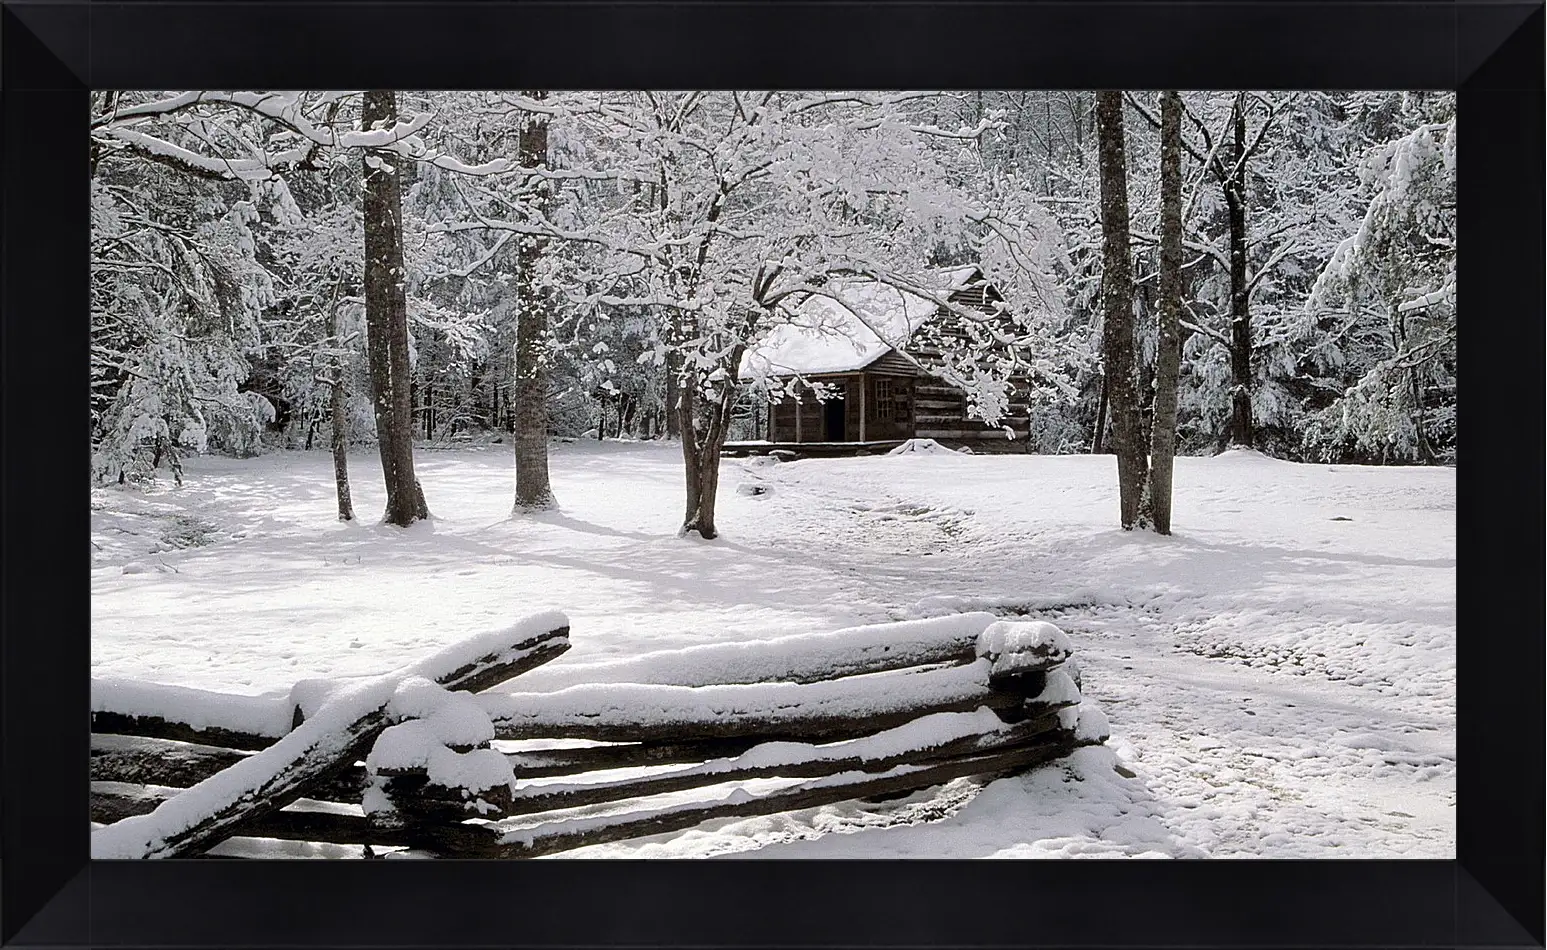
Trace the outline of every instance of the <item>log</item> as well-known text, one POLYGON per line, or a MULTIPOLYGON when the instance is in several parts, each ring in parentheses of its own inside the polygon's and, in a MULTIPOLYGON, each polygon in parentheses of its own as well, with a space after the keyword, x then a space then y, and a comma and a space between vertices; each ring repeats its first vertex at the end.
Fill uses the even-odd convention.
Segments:
POLYGON ((504 812, 510 816, 586 806, 758 778, 817 778, 848 772, 883 772, 904 764, 921 764, 1025 744, 1034 739, 1065 738, 1055 711, 1014 726, 1003 726, 991 715, 993 732, 968 734, 940 742, 898 743, 907 726, 833 748, 810 744, 780 751, 767 746, 755 747, 739 758, 716 760, 683 770, 610 782, 518 788, 504 812), (779 752, 779 761, 766 761, 779 752))
POLYGON ((448 689, 485 688, 562 653, 568 646, 568 625, 563 616, 549 613, 530 618, 509 629, 469 639, 396 672, 344 688, 332 695, 317 713, 268 749, 250 756, 162 803, 150 814, 128 818, 92 833, 93 858, 173 857, 201 851, 234 834, 250 834, 245 828, 258 818, 278 811, 363 758, 377 735, 389 724, 385 708, 399 683, 411 676, 427 677, 448 689))
POLYGON ((196 728, 185 723, 150 715, 136 716, 105 710, 91 714, 91 732, 97 733, 158 738, 230 749, 255 751, 269 747, 279 740, 275 737, 217 727, 196 728))
POLYGON ((506 753, 518 778, 548 777, 617 769, 700 762, 737 755, 764 741, 757 738, 741 738, 681 742, 621 743, 570 749, 537 750, 506 753))
MULTIPOLYGON (((347 844, 398 846, 404 843, 400 835, 394 836, 389 829, 379 827, 363 816, 288 808, 257 817, 243 827, 243 836, 347 844)), ((173 796, 175 790, 151 789, 123 783, 93 782, 91 788, 91 820, 110 824, 125 818, 149 813, 173 796)))
POLYGON ((469 806, 470 799, 464 796, 464 790, 431 783, 422 773, 392 776, 384 780, 384 791, 397 810, 397 814, 384 820, 383 824, 420 824, 428 822, 456 822, 478 817, 495 818, 511 813, 512 792, 509 786, 501 786, 480 790, 475 797, 493 808, 482 812, 469 806))
POLYGON ((92 733, 90 741, 90 777, 92 781, 147 784, 176 787, 188 787, 247 757, 247 753, 233 749, 166 739, 92 733))
MULTIPOLYGON (((90 779, 94 782, 136 783, 177 788, 191 787, 248 757, 249 753, 228 749, 154 738, 92 734, 91 739, 90 779)), ((314 800, 358 803, 367 782, 364 767, 354 765, 310 789, 308 796, 314 800)))
MULTIPOLYGON (((262 732, 212 725, 198 725, 141 711, 110 708, 122 698, 112 694, 104 699, 94 699, 94 705, 105 706, 92 712, 91 729, 93 733, 164 739, 241 751, 260 751, 273 745, 285 734, 284 727, 262 732)), ((453 688, 473 692, 484 691, 552 660, 568 649, 568 626, 558 626, 547 632, 555 639, 516 656, 504 656, 496 652, 469 659, 462 668, 447 675, 463 684, 453 688)), ((299 707, 293 707, 287 698, 227 696, 206 691, 155 684, 128 684, 105 680, 94 681, 94 690, 111 685, 143 702, 154 702, 157 694, 197 696, 206 702, 240 703, 262 718, 274 720, 277 716, 292 730, 304 720, 299 707)))
POLYGON ((172 791, 150 788, 140 784, 103 781, 92 781, 90 785, 90 821, 111 824, 131 816, 149 813, 172 795, 172 791))
MULTIPOLYGON (((94 781, 147 784, 181 788, 191 787, 248 756, 245 752, 160 739, 93 734, 90 777, 94 781)), ((538 750, 506 753, 519 777, 528 778, 575 774, 613 769, 701 762, 737 755, 758 744, 757 738, 656 744, 624 743, 572 749, 538 750)), ((310 790, 310 796, 322 801, 358 802, 369 780, 363 765, 355 765, 339 773, 330 784, 321 784, 310 790)))
MULTIPOLYGON (((247 753, 168 740, 110 735, 92 735, 91 781, 149 784, 179 788, 190 787, 246 757, 247 753)), ((539 750, 505 753, 519 777, 530 778, 577 774, 606 770, 701 762, 735 756, 758 744, 762 740, 748 738, 672 743, 622 743, 571 749, 539 750)), ((363 766, 355 765, 339 773, 331 782, 312 787, 309 796, 318 800, 358 803, 369 779, 363 766)))
POLYGON ((463 824, 425 830, 426 840, 415 845, 447 858, 533 858, 585 846, 685 830, 708 820, 752 817, 834 804, 846 800, 924 789, 961 777, 1018 771, 1065 756, 1082 744, 1069 739, 1059 742, 1006 749, 986 754, 961 757, 923 766, 902 766, 881 775, 850 773, 753 796, 739 789, 724 800, 671 806, 657 810, 561 820, 524 828, 504 830, 498 825, 463 824))
POLYGON ((531 679, 531 689, 546 691, 582 684, 623 683, 686 686, 707 686, 772 682, 813 683, 844 677, 949 663, 970 663, 977 655, 978 635, 998 618, 983 611, 930 619, 866 625, 819 633, 801 634, 762 640, 698 645, 680 649, 652 652, 629 658, 549 667, 531 679))
POLYGON ((989 660, 979 659, 968 665, 847 677, 812 684, 772 683, 702 687, 659 686, 644 684, 605 684, 578 686, 551 693, 506 694, 489 692, 478 697, 494 724, 496 739, 574 738, 610 742, 672 742, 727 738, 787 739, 794 741, 834 740, 875 733, 933 713, 1017 708, 1024 702, 1020 694, 993 690, 988 684, 989 660))
POLYGON ((248 696, 222 693, 182 686, 137 681, 104 676, 91 680, 92 726, 94 732, 151 736, 222 747, 255 750, 269 746, 289 730, 289 704, 283 695, 248 696))

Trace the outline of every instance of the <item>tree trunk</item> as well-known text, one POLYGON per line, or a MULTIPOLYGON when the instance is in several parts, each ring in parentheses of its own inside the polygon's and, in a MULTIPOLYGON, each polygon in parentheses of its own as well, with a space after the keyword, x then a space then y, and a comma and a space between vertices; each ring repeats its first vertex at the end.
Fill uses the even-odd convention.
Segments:
POLYGON ((626 429, 632 435, 632 424, 635 411, 636 401, 629 393, 624 392, 619 394, 618 417, 616 431, 616 438, 623 439, 626 429))
POLYGON ((678 395, 680 384, 679 374, 682 369, 682 358, 673 351, 668 351, 666 359, 665 402, 665 435, 667 439, 679 438, 682 431, 680 423, 680 409, 678 395))
MULTIPOLYGON (((415 474, 412 447, 413 427, 404 266, 399 164, 408 160, 389 152, 367 151, 364 155, 365 300, 370 374, 379 445, 387 494, 384 522, 403 527, 430 516, 415 474)), ((395 126, 397 115, 394 91, 366 91, 361 118, 365 129, 395 126)))
POLYGON ((1134 374, 1134 333, 1132 309, 1132 277, 1129 250, 1130 236, 1121 91, 1104 91, 1097 93, 1097 115, 1103 243, 1102 295, 1103 299, 1103 357, 1109 388, 1109 410, 1114 447, 1117 457, 1121 527, 1128 531, 1139 523, 1140 498, 1147 473, 1146 447, 1140 441, 1139 409, 1134 374))
POLYGON ((1160 243, 1158 285, 1158 342, 1156 360, 1154 408, 1150 447, 1151 463, 1144 501, 1155 532, 1164 535, 1171 534, 1172 493, 1180 359, 1180 318, 1182 287, 1181 137, 1181 105, 1178 91, 1161 92, 1160 243))
POLYGON ((1102 454, 1108 413, 1109 396, 1108 377, 1103 370, 1100 385, 1092 448, 1092 454, 1102 454))
MULTIPOLYGON (((555 508, 556 500, 551 490, 548 463, 548 428, 547 385, 543 347, 548 325, 549 300, 539 287, 536 271, 543 252, 543 241, 533 236, 523 236, 517 246, 517 335, 511 405, 515 422, 514 447, 516 475, 515 513, 555 508)), ((535 113, 526 117, 519 136, 519 159, 523 168, 546 167, 548 154, 547 116, 535 113)), ((534 200, 544 202, 547 193, 544 182, 534 200)), ((532 90, 525 95, 541 100, 546 92, 532 90)))
MULTIPOLYGON (((347 522, 354 520, 347 462, 347 391, 343 379, 342 357, 335 352, 331 360, 330 383, 330 442, 335 478, 338 513, 338 520, 347 522)), ((329 308, 325 318, 325 332, 331 348, 338 349, 336 301, 329 308)))
POLYGON ((687 492, 685 516, 679 535, 696 532, 708 541, 716 537, 715 514, 721 454, 728 431, 737 394, 734 371, 739 365, 744 346, 736 346, 727 361, 720 366, 724 379, 710 386, 714 401, 703 406, 699 390, 703 382, 691 377, 682 381, 678 416, 682 437, 687 492))
POLYGON ((433 380, 426 380, 423 389, 424 393, 423 412, 425 427, 425 439, 432 442, 435 438, 436 426, 435 393, 433 380))
POLYGON ((1247 279, 1247 221, 1245 167, 1246 131, 1244 93, 1239 93, 1232 108, 1235 166, 1224 184, 1229 226, 1230 298, 1230 357, 1232 376, 1231 400, 1232 406, 1228 443, 1248 447, 1253 444, 1252 413, 1252 340, 1247 279))

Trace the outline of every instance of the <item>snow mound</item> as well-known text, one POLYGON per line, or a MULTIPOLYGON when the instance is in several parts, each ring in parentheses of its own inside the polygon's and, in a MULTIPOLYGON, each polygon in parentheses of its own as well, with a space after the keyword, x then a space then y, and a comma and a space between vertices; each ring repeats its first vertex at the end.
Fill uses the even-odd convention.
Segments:
POLYGON ((1078 707, 1078 720, 1075 730, 1075 737, 1077 741, 1103 742, 1110 737, 1110 723, 1105 713, 1096 706, 1087 702, 1078 707))
POLYGON ((1212 456, 1211 461, 1216 462, 1247 464, 1291 465, 1294 464, 1275 458, 1255 449, 1242 446, 1232 446, 1212 456))
POLYGON ((908 439, 902 444, 891 450, 887 454, 892 456, 909 454, 954 455, 958 453, 942 445, 933 439, 925 438, 908 439))
POLYGON ((493 725, 470 693, 449 691, 427 678, 411 676, 399 686, 388 706, 388 713, 394 717, 422 722, 428 727, 436 740, 444 745, 468 747, 481 745, 494 739, 493 725))
POLYGON ((1071 678, 1061 670, 1054 670, 1048 674, 1045 687, 1032 701, 1051 705, 1078 704, 1082 698, 1080 692, 1071 678))
POLYGON ((1070 655, 1072 647, 1066 635, 1054 624, 1044 621, 1012 621, 1000 620, 988 625, 978 637, 978 655, 997 660, 1008 655, 1033 655, 1044 658, 1055 657, 1060 663, 1070 655))

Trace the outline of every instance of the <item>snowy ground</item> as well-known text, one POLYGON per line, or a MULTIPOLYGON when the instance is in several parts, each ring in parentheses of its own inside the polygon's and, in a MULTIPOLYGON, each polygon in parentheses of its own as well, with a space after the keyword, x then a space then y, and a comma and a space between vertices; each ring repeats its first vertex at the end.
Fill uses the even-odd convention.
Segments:
MULTIPOLYGON (((1453 857, 1455 852, 1455 471, 1289 464, 1246 452, 1178 460, 1173 538, 1117 531, 1113 458, 933 455, 783 462, 726 460, 715 543, 673 537, 683 495, 677 446, 594 442, 555 445, 552 473, 562 512, 510 521, 511 458, 503 446, 420 452, 417 465, 435 521, 407 530, 334 522, 330 459, 324 452, 188 461, 184 487, 145 494, 104 488, 92 492, 93 673, 253 694, 286 689, 299 678, 379 673, 421 658, 444 644, 549 606, 570 614, 574 648, 564 658, 517 681, 527 691, 557 680, 562 666, 696 643, 765 637, 977 609, 1049 619, 1071 635, 1087 693, 1111 718, 1112 740, 1059 766, 982 786, 966 780, 898 801, 828 807, 766 818, 709 823, 693 831, 574 851, 573 856, 960 857, 1144 856, 1453 857), (755 480, 772 490, 745 496, 736 487, 755 480)), ((353 457, 356 509, 373 522, 384 504, 374 453, 353 457)))

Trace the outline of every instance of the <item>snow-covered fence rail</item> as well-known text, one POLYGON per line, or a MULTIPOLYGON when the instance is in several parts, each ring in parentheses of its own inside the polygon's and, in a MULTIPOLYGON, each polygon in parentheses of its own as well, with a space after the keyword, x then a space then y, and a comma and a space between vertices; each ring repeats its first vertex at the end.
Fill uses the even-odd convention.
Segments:
MULTIPOLYGON (((996 621, 989 613, 963 615, 754 642, 703 646, 598 663, 549 665, 522 680, 545 691, 472 693, 493 683, 487 675, 463 682, 413 669, 350 690, 347 707, 372 710, 372 739, 336 749, 334 766, 288 787, 276 801, 189 843, 145 847, 146 829, 122 834, 142 817, 165 827, 179 800, 201 788, 200 798, 254 761, 306 746, 294 736, 332 726, 346 697, 314 686, 292 692, 296 729, 258 753, 167 738, 180 730, 156 723, 145 736, 93 735, 93 821, 114 823, 94 834, 94 853, 101 857, 128 840, 151 854, 193 853, 228 835, 401 846, 454 857, 532 857, 598 843, 685 829, 714 818, 760 815, 921 789, 963 776, 1004 774, 1043 763, 1105 738, 1105 722, 1061 667, 1070 652, 1066 638, 1049 623, 996 621), (589 740, 583 748, 513 748, 532 740, 589 740), (350 810, 294 802, 300 797, 354 805, 350 810)), ((109 719, 141 728, 151 707, 142 703, 135 718, 109 719)), ((239 724, 203 719, 203 735, 239 724)), ((276 723, 284 708, 267 711, 276 723)))
MULTIPOLYGON (((307 791, 363 757, 390 722, 389 706, 405 680, 432 681, 445 689, 485 689, 553 658, 568 649, 568 619, 559 613, 533 615, 513 627, 465 640, 395 673, 337 689, 322 702, 316 713, 266 749, 230 765, 185 790, 165 798, 149 813, 127 817, 92 832, 93 858, 167 857, 198 853, 302 798, 307 791)), ((174 721, 165 709, 155 719, 174 721)))

